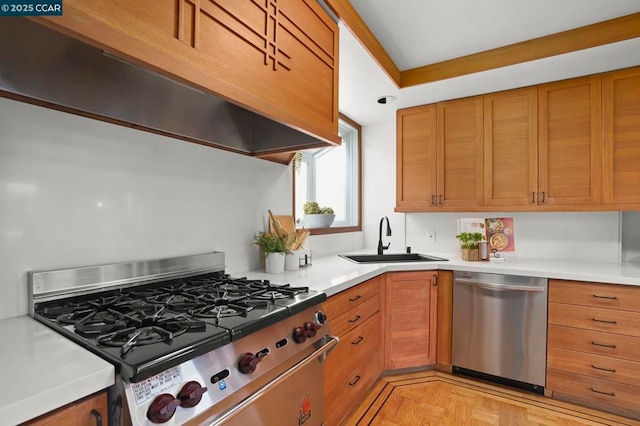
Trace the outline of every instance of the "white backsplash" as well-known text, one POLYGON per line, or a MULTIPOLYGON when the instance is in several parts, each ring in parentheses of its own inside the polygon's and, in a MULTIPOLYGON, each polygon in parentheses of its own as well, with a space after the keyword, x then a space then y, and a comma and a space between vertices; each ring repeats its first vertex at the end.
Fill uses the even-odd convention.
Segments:
POLYGON ((406 215, 406 243, 416 252, 430 252, 447 253, 459 251, 459 245, 456 239, 456 220, 461 217, 514 217, 515 251, 503 253, 505 257, 514 256, 590 260, 619 261, 621 254, 620 234, 621 216, 620 212, 569 212, 547 213, 497 213, 427 213, 406 215), (436 243, 428 243, 426 235, 428 230, 436 230, 436 243))
MULTIPOLYGON (((53 269, 185 255, 217 250, 226 252, 227 272, 232 273, 262 268, 258 248, 251 245, 255 233, 266 229, 267 209, 279 214, 291 214, 292 171, 290 167, 241 155, 0 98, 0 292, 0 319, 25 314, 27 310, 27 271, 53 269)), ((346 251, 361 243, 361 235, 355 238, 324 236, 309 239, 315 253, 329 252, 329 248, 346 251)))

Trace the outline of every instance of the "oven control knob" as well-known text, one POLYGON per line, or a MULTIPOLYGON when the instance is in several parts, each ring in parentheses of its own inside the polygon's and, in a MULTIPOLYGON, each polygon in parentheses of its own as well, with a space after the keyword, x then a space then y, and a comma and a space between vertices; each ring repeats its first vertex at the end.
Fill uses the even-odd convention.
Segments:
POLYGON ((306 337, 314 337, 316 334, 317 330, 319 327, 318 325, 312 322, 306 322, 303 327, 304 327, 306 337))
POLYGON ((154 423, 165 423, 171 419, 180 403, 181 402, 169 394, 161 394, 153 400, 147 412, 147 418, 154 423))
POLYGON ((238 364, 238 367, 241 373, 245 374, 249 374, 254 372, 258 363, 261 361, 262 357, 255 355, 251 353, 245 353, 241 355, 240 360, 238 364))
POLYGON ((180 406, 185 408, 189 408, 193 407, 198 404, 201 400, 203 394, 207 392, 207 388, 201 386, 198 382, 194 381, 190 381, 184 385, 178 394, 176 399, 180 400, 180 406))
POLYGON ((321 311, 317 311, 314 315, 314 321, 316 325, 320 327, 324 325, 326 323, 327 319, 327 317, 325 313, 321 311))
POLYGON ((304 327, 296 327, 293 332, 293 338, 296 343, 303 343, 306 341, 307 335, 306 331, 304 327))

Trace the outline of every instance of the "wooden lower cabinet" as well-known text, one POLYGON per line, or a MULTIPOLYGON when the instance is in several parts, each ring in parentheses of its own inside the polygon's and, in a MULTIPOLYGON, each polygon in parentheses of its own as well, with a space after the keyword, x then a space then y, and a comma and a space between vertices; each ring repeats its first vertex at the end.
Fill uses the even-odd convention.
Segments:
POLYGON ((106 390, 67 405, 30 421, 23 423, 23 426, 55 426, 62 425, 71 426, 108 425, 107 396, 106 390))
POLYGON ((325 420, 327 426, 339 425, 342 421, 364 396, 382 372, 382 315, 380 308, 382 303, 380 290, 382 278, 376 277, 329 298, 324 306, 331 332, 340 338, 340 342, 325 360, 324 371, 324 386, 325 420))
POLYGON ((434 364, 436 360, 437 285, 438 271, 416 271, 414 272, 405 272, 389 273, 385 275, 385 305, 384 366, 385 370, 389 370, 421 367, 434 364))
POLYGON ((453 271, 439 271, 437 278, 437 303, 436 346, 436 363, 438 368, 445 371, 451 371, 452 343, 452 313, 453 291, 453 271))
POLYGON ((621 285, 555 280, 549 280, 549 314, 546 389, 552 392, 554 398, 561 399, 626 416, 640 419, 640 331, 640 288, 621 285))

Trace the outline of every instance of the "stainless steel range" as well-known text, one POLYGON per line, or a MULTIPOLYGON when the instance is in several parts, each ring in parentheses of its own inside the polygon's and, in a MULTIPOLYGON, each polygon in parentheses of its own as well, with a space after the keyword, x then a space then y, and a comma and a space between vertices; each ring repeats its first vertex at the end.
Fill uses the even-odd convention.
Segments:
POLYGON ((258 425, 324 425, 322 360, 339 341, 329 333, 321 306, 327 295, 306 288, 272 284, 268 281, 229 277, 224 271, 224 253, 215 252, 184 257, 29 273, 30 313, 38 320, 115 365, 117 374, 116 384, 109 389, 109 423, 113 425, 193 424, 258 425))

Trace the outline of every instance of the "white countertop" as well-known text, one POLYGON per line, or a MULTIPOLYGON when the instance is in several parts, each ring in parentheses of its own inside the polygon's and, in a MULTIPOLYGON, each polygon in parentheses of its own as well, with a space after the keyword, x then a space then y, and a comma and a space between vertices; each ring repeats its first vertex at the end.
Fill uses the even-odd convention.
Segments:
MULTIPOLYGON (((436 262, 414 262, 358 264, 337 255, 312 259, 313 265, 294 271, 286 271, 281 274, 267 274, 263 271, 251 271, 234 275, 260 279, 268 279, 277 284, 289 283, 293 286, 308 286, 311 290, 324 291, 329 297, 350 287, 386 272, 420 270, 455 270, 517 275, 551 278, 568 280, 589 281, 640 286, 640 263, 624 263, 531 258, 510 257, 502 261, 462 261, 458 255, 443 253, 422 253, 448 259, 450 261, 436 262)), ((348 254, 372 254, 372 251, 356 251, 348 254)))
MULTIPOLYGON (((0 388, 0 426, 13 425, 33 418, 110 386, 114 383, 114 366, 27 316, 0 320, 0 339, 5 342, 0 349, 1 368, 0 373, 5 385, 0 388)), ((621 284, 640 286, 640 263, 622 263, 509 257, 503 262, 473 262, 463 261, 456 255, 441 253, 425 253, 451 260, 443 262, 376 263, 358 264, 335 255, 312 259, 313 265, 294 271, 286 271, 281 274, 267 274, 263 271, 252 271, 231 274, 255 279, 267 279, 276 284, 290 284, 294 286, 308 286, 311 290, 323 291, 330 296, 385 272, 420 270, 455 270, 472 271, 621 284)), ((358 251, 349 254, 371 254, 373 251, 358 251)))
POLYGON ((74 343, 28 316, 21 316, 0 320, 0 339, 3 343, 0 347, 0 374, 3 384, 0 388, 0 425, 15 425, 36 417, 108 387, 114 383, 115 375, 114 366, 74 343))

